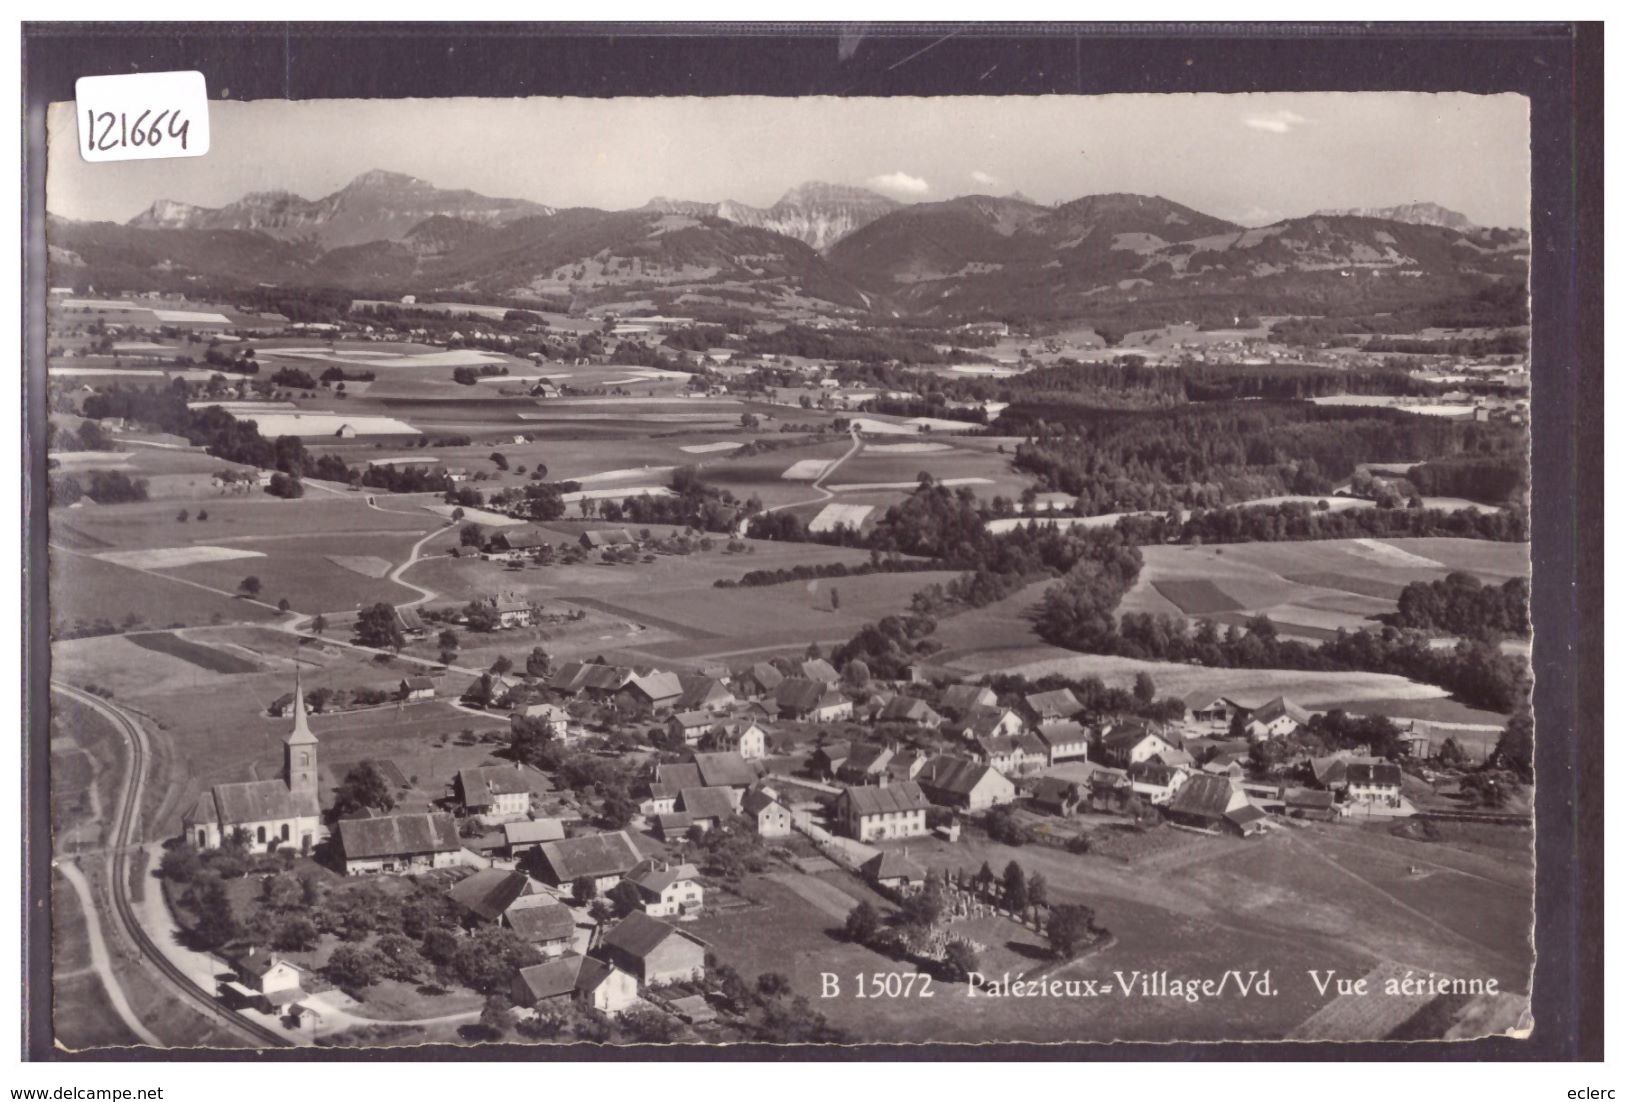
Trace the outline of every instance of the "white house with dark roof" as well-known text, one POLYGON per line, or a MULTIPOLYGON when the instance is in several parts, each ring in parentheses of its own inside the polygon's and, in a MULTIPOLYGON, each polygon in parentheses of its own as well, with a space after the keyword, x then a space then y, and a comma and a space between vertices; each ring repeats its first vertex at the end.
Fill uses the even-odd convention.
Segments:
POLYGON ((340 821, 338 825, 339 848, 347 875, 374 873, 405 874, 449 867, 457 863, 463 847, 453 817, 447 813, 418 812, 340 821))
POLYGON ((283 765, 281 778, 215 785, 199 799, 183 820, 184 836, 202 850, 216 849, 235 836, 245 839, 250 846, 264 850, 285 846, 307 853, 324 837, 319 798, 317 740, 309 727, 302 689, 296 680, 292 730, 283 740, 283 765))
POLYGON ((929 802, 918 784, 912 780, 893 784, 854 786, 846 786, 834 801, 831 817, 845 833, 861 842, 922 836, 927 833, 926 814, 929 802))
POLYGON ((644 857, 625 830, 566 839, 540 844, 542 880, 556 887, 568 887, 582 877, 591 880, 600 893, 610 889, 644 857))
POLYGON ((487 825, 494 825, 528 816, 532 789, 520 764, 506 766, 487 766, 464 768, 457 773, 453 785, 453 796, 466 814, 478 818, 487 825))
POLYGON ((688 862, 676 863, 663 859, 649 858, 636 865, 623 879, 637 891, 637 908, 652 917, 680 916, 698 913, 703 908, 704 892, 696 867, 688 862))
POLYGON ((510 988, 510 996, 515 1005, 531 1010, 554 1002, 575 1002, 583 1007, 614 1016, 633 1006, 638 998, 637 980, 632 975, 601 960, 572 954, 517 970, 510 988))

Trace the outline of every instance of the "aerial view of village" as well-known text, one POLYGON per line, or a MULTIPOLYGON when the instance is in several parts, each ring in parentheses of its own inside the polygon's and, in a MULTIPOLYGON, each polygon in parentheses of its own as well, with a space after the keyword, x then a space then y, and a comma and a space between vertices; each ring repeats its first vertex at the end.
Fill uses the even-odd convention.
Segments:
POLYGON ((78 161, 71 108, 51 115, 47 389, 51 667, 49 766, 54 1032, 60 1047, 365 1049, 377 1046, 1461 1039, 1527 1031, 1534 954, 1529 486, 1528 122, 1521 98, 1371 94, 996 102, 412 101, 219 104, 208 157, 98 165, 78 161), (446 136, 439 161, 382 140, 391 126, 446 136))

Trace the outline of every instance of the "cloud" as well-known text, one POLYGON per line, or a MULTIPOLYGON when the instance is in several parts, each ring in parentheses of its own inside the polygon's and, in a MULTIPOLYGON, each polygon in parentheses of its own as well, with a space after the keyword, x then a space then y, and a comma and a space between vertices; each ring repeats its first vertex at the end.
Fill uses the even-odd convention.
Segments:
POLYGON ((869 186, 877 190, 907 196, 920 196, 930 191, 930 184, 925 180, 900 171, 871 177, 867 182, 869 186))
POLYGON ((1271 133, 1284 134, 1301 125, 1311 121, 1292 111, 1283 109, 1269 112, 1250 114, 1243 117, 1243 124, 1250 128, 1271 133))
POLYGON ((999 177, 978 169, 971 172, 970 175, 971 180, 977 184, 989 188, 995 188, 1000 186, 1002 182, 999 177))

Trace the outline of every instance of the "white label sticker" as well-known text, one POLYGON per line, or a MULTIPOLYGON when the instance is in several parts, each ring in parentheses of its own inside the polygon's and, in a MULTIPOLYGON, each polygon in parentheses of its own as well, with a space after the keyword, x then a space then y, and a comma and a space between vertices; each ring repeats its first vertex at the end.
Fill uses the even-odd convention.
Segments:
POLYGON ((202 156, 208 152, 210 143, 208 103, 204 75, 197 70, 84 77, 76 81, 76 112, 80 150, 85 161, 96 162, 202 156))

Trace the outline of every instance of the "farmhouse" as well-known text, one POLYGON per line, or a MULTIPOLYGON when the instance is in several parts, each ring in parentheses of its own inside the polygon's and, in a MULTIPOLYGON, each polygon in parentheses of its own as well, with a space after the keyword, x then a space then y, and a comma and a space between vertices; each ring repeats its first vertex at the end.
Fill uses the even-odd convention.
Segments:
POLYGON ((506 595, 492 598, 491 603, 497 616, 499 627, 506 629, 531 626, 534 614, 534 607, 527 601, 517 596, 506 595))
POLYGON ((671 709, 682 696, 683 690, 680 680, 674 672, 654 671, 647 674, 633 676, 616 696, 616 703, 640 714, 659 713, 671 709))
POLYGON ((662 841, 671 842, 689 837, 694 826, 686 813, 672 811, 652 815, 656 834, 662 841))
POLYGON ((971 812, 976 812, 1014 801, 1016 794, 1015 785, 1006 776, 990 766, 960 757, 941 755, 926 761, 917 778, 918 786, 932 803, 971 812))
POLYGON ((972 740, 989 737, 1007 737, 1024 733, 1027 725, 1018 713, 1010 709, 994 708, 978 708, 972 710, 953 730, 965 739, 972 740))
POLYGON ((552 738, 561 741, 567 741, 569 716, 566 710, 553 703, 523 705, 514 711, 510 717, 511 726, 521 719, 534 724, 540 724, 552 738))
POLYGON ((675 763, 656 763, 653 778, 654 784, 670 790, 673 794, 682 788, 703 786, 698 764, 693 761, 675 763))
POLYGON ((751 696, 764 696, 775 693, 780 684, 785 680, 785 675, 774 666, 765 662, 755 664, 733 675, 734 682, 739 691, 751 696))
POLYGON ((338 825, 339 847, 346 875, 369 873, 413 873, 456 865, 462 845, 451 814, 419 812, 341 821, 338 825))
POLYGON ((1402 775, 1399 766, 1384 762, 1350 764, 1347 771, 1347 798, 1350 803, 1397 808, 1401 805, 1400 795, 1402 775))
POLYGON ((651 987, 677 982, 704 979, 706 944, 701 940, 641 911, 635 911, 629 914, 604 937, 600 951, 609 962, 636 977, 642 985, 651 987))
POLYGON ((857 744, 852 746, 845 761, 836 771, 836 776, 844 783, 857 785, 875 783, 886 773, 895 752, 891 745, 857 744))
POLYGON ((542 880, 555 887, 566 887, 583 878, 591 880, 600 893, 607 891, 643 858, 625 830, 543 843, 539 846, 542 880))
POLYGON ((809 768, 816 775, 830 779, 834 778, 845 763, 851 751, 851 743, 843 740, 837 740, 824 743, 815 748, 809 759, 809 768))
POLYGON ((591 550, 623 546, 636 546, 636 541, 626 529, 605 529, 583 532, 579 540, 581 547, 591 550))
POLYGON ((504 823, 502 827, 505 849, 509 856, 518 857, 534 849, 542 843, 562 840, 565 836, 561 820, 548 818, 504 823))
POLYGON ((703 888, 699 882, 698 870, 690 863, 673 864, 663 859, 650 858, 638 863, 623 879, 637 891, 637 906, 643 913, 655 917, 677 916, 697 913, 703 908, 703 888))
POLYGON ((398 694, 400 699, 410 702, 434 700, 436 693, 436 683, 433 678, 421 675, 415 675, 402 679, 399 685, 398 694))
POLYGON ((785 837, 793 832, 793 818, 788 808, 779 801, 778 794, 774 789, 762 785, 747 790, 741 799, 740 812, 751 824, 755 832, 763 838, 785 837))
POLYGON ((1085 788, 1078 783, 1059 777, 1042 777, 1034 785, 1031 796, 1031 801, 1035 809, 1048 814, 1069 818, 1085 800, 1087 796, 1085 788))
POLYGON ((227 841, 237 837, 266 850, 296 843, 301 853, 308 853, 323 835, 318 791, 317 739, 309 728, 302 689, 297 680, 293 704, 293 728, 283 741, 282 778, 217 785, 202 795, 183 820, 184 834, 203 850, 219 848, 227 841))
POLYGON ((852 717, 853 702, 821 681, 808 679, 794 678, 784 680, 775 691, 774 700, 781 716, 790 719, 802 719, 814 722, 831 722, 852 717))
POLYGON ((1294 734, 1308 725, 1311 718, 1309 713, 1285 697, 1277 697, 1248 713, 1244 722, 1244 728, 1249 738, 1255 741, 1262 739, 1281 737, 1294 734))
POLYGON ((546 532, 533 526, 523 526, 500 531, 492 535, 490 543, 491 549, 488 553, 491 558, 512 561, 522 561, 536 556, 542 549, 551 546, 546 532))
POLYGON ((1073 718, 1083 710, 1081 704, 1068 688, 1025 695, 1022 702, 1029 720, 1036 724, 1073 718))
POLYGON ((886 771, 890 781, 914 780, 925 766, 928 755, 921 751, 913 749, 905 749, 896 752, 887 766, 886 771))
POLYGON ((904 893, 917 890, 923 886, 927 873, 921 865, 908 857, 906 851, 882 850, 862 865, 861 871, 864 878, 876 887, 904 893))
POLYGON ((672 714, 667 721, 666 730, 673 741, 679 741, 689 746, 697 746, 715 723, 715 718, 711 713, 704 711, 684 711, 672 714))
POLYGON ((694 753, 693 765, 697 768, 701 785, 711 787, 747 788, 757 782, 757 771, 736 752, 694 753))
POLYGON ((682 789, 677 800, 676 811, 686 816, 690 826, 704 830, 714 829, 733 815, 738 797, 734 789, 723 787, 693 787, 682 789))
POLYGON ((1142 721, 1128 721, 1106 726, 1101 741, 1102 760, 1121 769, 1134 764, 1177 749, 1148 724, 1142 721))
POLYGON ((898 696, 887 702, 877 718, 882 722, 904 723, 929 728, 936 728, 943 722, 943 718, 923 700, 904 696, 898 696))
POLYGON ((682 693, 674 707, 681 712, 704 711, 717 712, 726 710, 736 703, 736 696, 722 681, 714 677, 701 675, 678 675, 682 693))
POLYGON ((830 818, 850 836, 862 842, 921 836, 927 833, 926 816, 928 801, 917 782, 906 782, 876 786, 845 787, 834 801, 830 818))
POLYGON ((561 954, 569 950, 576 936, 576 920, 569 907, 542 893, 521 896, 512 902, 503 915, 504 922, 522 939, 535 947, 545 955, 552 956, 561 954))
POLYGON ((995 708, 998 702, 996 693, 989 687, 964 684, 955 684, 947 687, 943 692, 940 703, 942 708, 952 710, 956 715, 967 716, 976 708, 995 708))
POLYGON ((1126 770, 1135 793, 1146 798, 1155 806, 1165 805, 1192 774, 1186 766, 1170 765, 1154 758, 1131 764, 1126 770))
POLYGON ((1333 793, 1323 790, 1299 787, 1287 788, 1283 794, 1283 812, 1290 818, 1302 818, 1326 821, 1334 820, 1338 814, 1333 793))
POLYGON ((837 685, 840 681, 840 676, 837 670, 827 661, 821 658, 808 658, 795 663, 796 675, 800 678, 822 682, 827 685, 837 685))
POLYGON ((606 701, 623 688, 635 675, 630 669, 585 662, 569 662, 557 668, 547 677, 546 686, 550 691, 567 696, 582 695, 592 700, 606 701))
POLYGON ((1041 769, 1048 763, 1048 747, 1035 736, 1022 734, 1013 736, 991 736, 974 739, 968 752, 969 756, 1008 776, 1019 776, 1041 769))
POLYGON ((767 756, 767 736, 763 728, 754 722, 729 722, 713 726, 704 741, 709 748, 720 751, 732 751, 745 761, 761 760, 767 756))
POLYGON ((1228 813, 1249 805, 1245 794, 1226 778, 1202 774, 1190 777, 1168 803, 1165 812, 1171 821, 1204 830, 1215 832, 1235 825, 1225 818, 1228 813))
POLYGON ((1066 720, 1041 725, 1036 736, 1044 745, 1048 754, 1048 764, 1052 766, 1061 762, 1087 758, 1090 740, 1090 730, 1076 720, 1066 720))
POLYGON ((394 610, 395 620, 402 632, 409 638, 419 638, 427 635, 427 628, 417 609, 409 606, 396 606, 394 610))
POLYGON ((453 797, 465 814, 479 818, 485 825, 493 825, 528 816, 532 790, 523 772, 523 767, 517 763, 511 766, 471 767, 458 771, 453 783, 453 797))
POLYGON ((1198 691, 1186 695, 1183 699, 1189 720, 1193 725, 1204 726, 1219 730, 1227 730, 1234 715, 1246 713, 1246 709, 1225 697, 1215 695, 1210 691, 1198 691))
POLYGON ((515 901, 529 893, 531 880, 525 873, 494 868, 477 870, 451 887, 446 894, 458 910, 465 925, 470 926, 499 924, 515 901))
POLYGON ((534 1009, 551 1003, 573 1001, 586 1008, 614 1017, 637 1002, 637 982, 633 976, 598 959, 576 955, 568 955, 557 959, 519 969, 510 987, 510 996, 516 1006, 534 1009))

